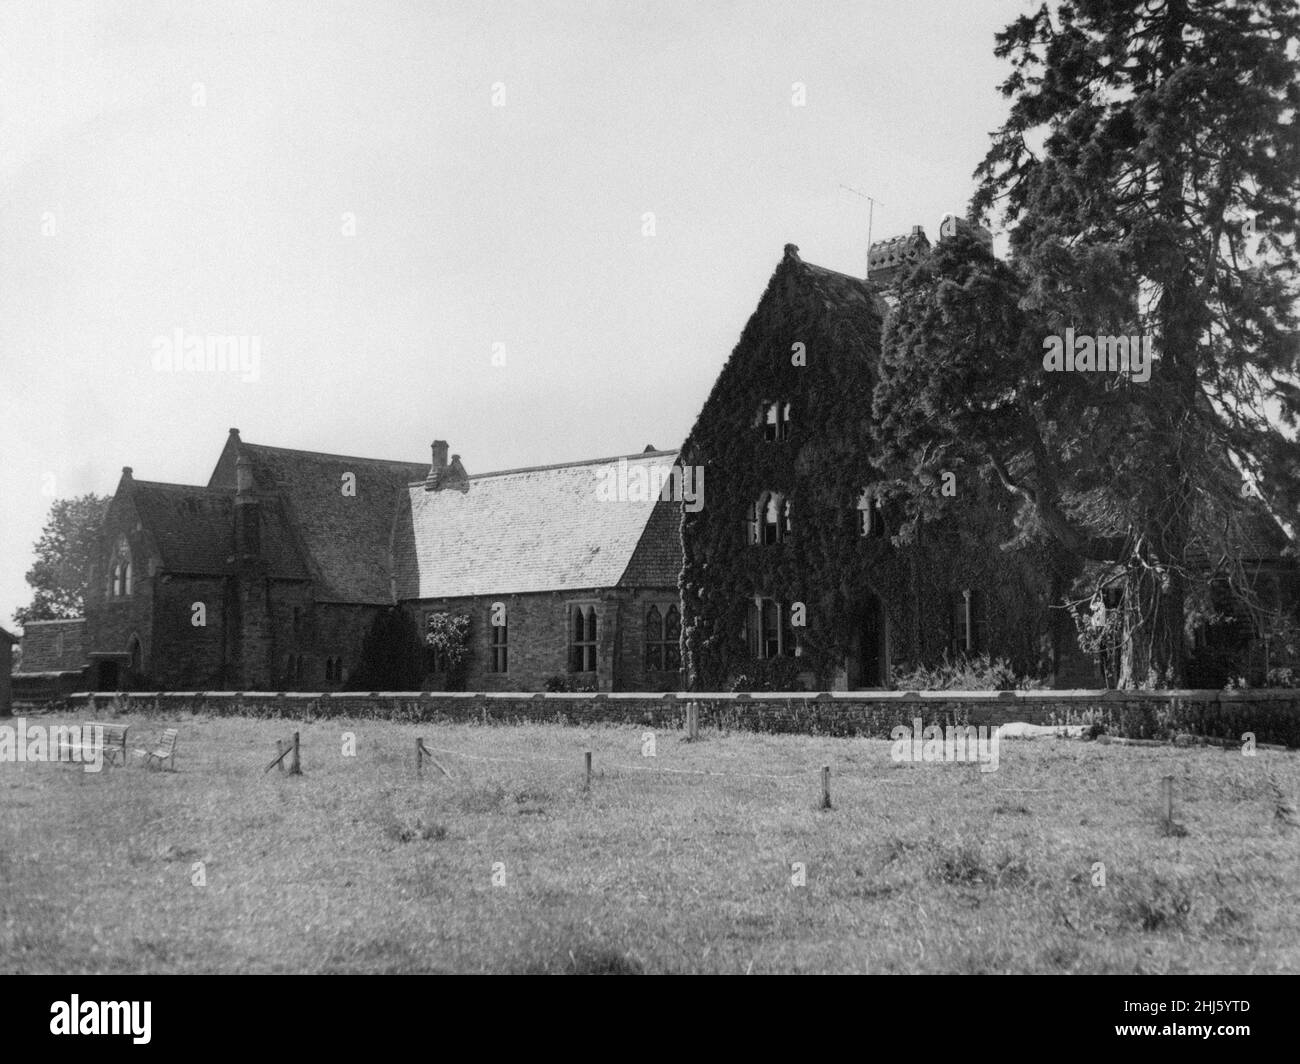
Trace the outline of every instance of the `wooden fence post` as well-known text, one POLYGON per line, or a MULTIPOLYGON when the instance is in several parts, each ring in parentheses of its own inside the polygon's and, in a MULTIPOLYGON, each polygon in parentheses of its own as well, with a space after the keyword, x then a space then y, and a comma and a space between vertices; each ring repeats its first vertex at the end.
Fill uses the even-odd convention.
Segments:
POLYGON ((1163 778, 1162 783, 1162 787, 1164 811, 1164 820, 1167 827, 1173 824, 1173 786, 1174 778, 1171 774, 1163 778))
POLYGON ((687 727, 688 739, 693 741, 698 739, 698 703, 693 701, 687 703, 687 727))
POLYGON ((422 737, 417 737, 415 742, 416 756, 417 778, 422 778, 423 770, 423 746, 422 737))
POLYGON ((822 792, 821 809, 831 809, 832 805, 830 795, 829 783, 830 771, 829 766, 823 766, 821 771, 822 787, 822 792))
POLYGON ((289 774, 298 775, 302 774, 300 759, 300 749, 299 732, 295 731, 292 738, 292 762, 289 770, 289 774))
POLYGON ((585 779, 584 790, 589 792, 591 783, 592 759, 592 752, 588 749, 584 754, 585 768, 585 779))
POLYGON ((283 774, 287 771, 283 758, 284 752, 284 741, 276 739, 277 761, 278 770, 283 774))

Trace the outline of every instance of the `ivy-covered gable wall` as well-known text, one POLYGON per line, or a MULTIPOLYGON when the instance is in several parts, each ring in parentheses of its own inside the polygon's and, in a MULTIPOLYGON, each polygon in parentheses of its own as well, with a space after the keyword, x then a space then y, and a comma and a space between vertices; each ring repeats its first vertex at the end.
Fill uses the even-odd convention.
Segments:
POLYGON ((682 509, 682 572, 683 632, 689 681, 694 689, 719 690, 756 667, 745 627, 756 594, 778 601, 790 621, 794 604, 802 604, 804 627, 793 627, 802 651, 794 663, 818 689, 854 682, 851 664, 874 595, 887 617, 889 660, 896 664, 934 660, 950 647, 952 607, 964 586, 980 589, 981 629, 990 650, 1008 656, 1022 669, 1038 671, 1052 632, 1047 610, 1053 579, 1043 559, 999 548, 1013 536, 1009 508, 972 473, 943 510, 952 519, 922 529, 914 544, 895 546, 889 507, 882 513, 885 536, 863 536, 858 501, 877 476, 872 467, 871 408, 885 307, 868 282, 804 263, 790 244, 717 380, 682 450, 682 463, 704 468, 704 505, 695 512, 682 509), (789 503, 789 533, 782 524, 780 542, 753 544, 753 507, 770 491, 789 503), (765 407, 790 404, 787 437, 770 440, 763 424, 765 407))

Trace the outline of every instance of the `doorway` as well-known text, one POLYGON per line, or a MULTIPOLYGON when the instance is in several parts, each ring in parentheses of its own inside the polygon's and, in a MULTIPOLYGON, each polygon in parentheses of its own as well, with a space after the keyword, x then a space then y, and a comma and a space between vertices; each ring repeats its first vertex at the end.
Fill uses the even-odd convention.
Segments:
POLYGON ((96 664, 95 690, 100 691, 116 691, 120 689, 121 671, 118 661, 113 659, 99 659, 96 664))
POLYGON ((849 687, 854 690, 883 689, 888 688, 888 642, 887 621, 882 601, 873 593, 867 592, 855 619, 854 652, 849 663, 849 687))

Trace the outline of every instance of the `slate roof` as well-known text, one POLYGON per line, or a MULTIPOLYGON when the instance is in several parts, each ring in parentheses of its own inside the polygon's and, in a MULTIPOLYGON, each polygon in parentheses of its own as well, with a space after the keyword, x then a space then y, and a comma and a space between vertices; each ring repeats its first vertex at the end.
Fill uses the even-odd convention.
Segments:
POLYGON ((10 643, 17 643, 20 641, 18 637, 9 632, 0 625, 0 639, 4 640, 10 643))
MULTIPOLYGON (((408 487, 409 508, 400 519, 394 548, 399 599, 430 599, 546 591, 565 591, 617 586, 625 574, 660 500, 656 495, 645 501, 602 501, 599 493, 608 476, 617 475, 619 457, 570 464, 521 469, 470 476, 468 490, 426 491, 422 483, 408 487)), ((669 468, 676 459, 676 451, 659 451, 625 456, 629 477, 636 477, 635 469, 669 468)), ((676 585, 676 569, 664 583, 676 585)))
MULTIPOLYGON (((199 486, 132 480, 131 497, 145 531, 149 533, 162 558, 163 567, 174 572, 205 574, 226 574, 234 571, 233 491, 199 486)), ((281 502, 272 496, 260 499, 262 554, 271 576, 306 580, 308 571, 293 540, 281 502)))
POLYGON ((279 499, 316 586, 317 600, 350 603, 392 603, 391 548, 395 519, 405 500, 408 482, 425 479, 430 463, 397 462, 287 449, 245 443, 233 432, 208 486, 221 488, 234 498, 236 457, 241 452, 251 460, 258 494, 273 493, 279 499), (343 495, 344 473, 355 475, 355 496, 343 495))

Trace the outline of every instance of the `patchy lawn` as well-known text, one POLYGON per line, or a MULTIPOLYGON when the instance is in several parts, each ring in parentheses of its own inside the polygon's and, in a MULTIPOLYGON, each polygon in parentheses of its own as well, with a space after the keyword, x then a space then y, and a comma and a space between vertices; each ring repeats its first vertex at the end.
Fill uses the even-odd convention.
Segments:
MULTIPOLYGON (((1289 753, 1134 747, 1045 739, 1003 743, 996 773, 965 764, 894 764, 890 742, 705 732, 697 744, 660 730, 654 758, 642 757, 642 728, 440 726, 338 721, 312 723, 195 717, 176 722, 129 717, 132 747, 179 724, 178 771, 0 763, 0 972, 479 972, 1300 972, 1300 830, 1277 819, 1272 777, 1292 802, 1300 789, 1300 759, 1289 753), (276 740, 301 733, 304 776, 264 773, 276 740), (1187 834, 1162 830, 1160 779, 1175 776, 1175 817, 1187 834), (449 781, 431 764, 417 780, 413 750, 420 734, 455 776, 449 781), (830 764, 833 810, 819 810, 821 765, 830 764), (583 794, 583 749, 595 753, 591 792, 583 794), (346 732, 355 734, 356 756, 343 756, 346 732)), ((33 717, 28 724, 75 723, 71 718, 33 717)))

